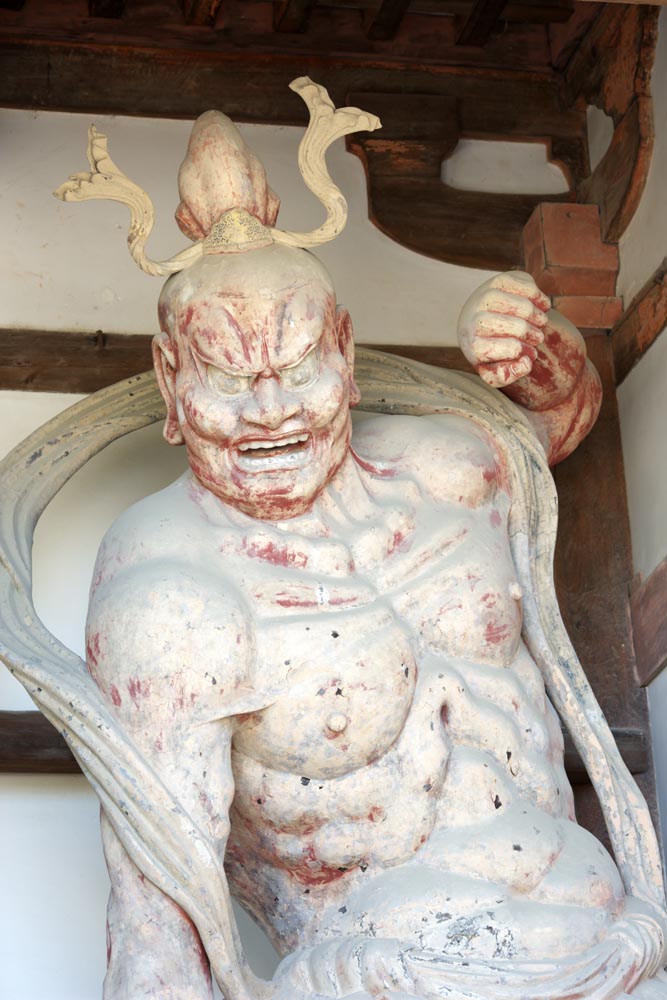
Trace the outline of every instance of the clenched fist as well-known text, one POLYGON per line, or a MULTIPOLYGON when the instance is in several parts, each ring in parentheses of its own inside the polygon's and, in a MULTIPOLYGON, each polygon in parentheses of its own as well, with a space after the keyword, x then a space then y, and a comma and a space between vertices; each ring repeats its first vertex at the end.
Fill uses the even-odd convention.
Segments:
POLYGON ((519 270, 499 275, 482 284, 467 301, 461 312, 458 328, 459 344, 465 356, 485 382, 493 387, 505 388, 530 373, 537 355, 536 347, 543 342, 550 300, 538 287, 530 275, 519 270))

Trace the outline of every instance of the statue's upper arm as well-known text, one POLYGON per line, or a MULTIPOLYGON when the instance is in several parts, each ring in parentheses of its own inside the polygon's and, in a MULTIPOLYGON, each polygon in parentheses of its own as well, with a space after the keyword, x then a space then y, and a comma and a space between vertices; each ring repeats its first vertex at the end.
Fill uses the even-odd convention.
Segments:
POLYGON ((139 732, 147 726, 163 732, 163 739, 181 727, 215 721, 245 710, 238 705, 247 698, 253 659, 253 637, 243 600, 229 579, 218 577, 202 568, 170 557, 132 564, 93 588, 87 625, 87 660, 90 671, 126 729, 139 732))

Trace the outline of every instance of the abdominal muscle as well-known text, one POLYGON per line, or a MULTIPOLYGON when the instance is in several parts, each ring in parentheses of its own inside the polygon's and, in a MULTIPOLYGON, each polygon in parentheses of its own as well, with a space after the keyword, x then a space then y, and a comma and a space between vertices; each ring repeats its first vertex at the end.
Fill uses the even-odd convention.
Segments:
POLYGON ((513 722, 510 757, 493 742, 492 710, 485 712, 480 685, 461 683, 464 677, 497 670, 494 710, 498 716, 505 693, 537 686, 523 646, 514 665, 503 669, 451 662, 429 653, 420 658, 417 686, 403 729, 397 739, 378 759, 333 778, 314 778, 271 769, 237 748, 233 760, 236 790, 226 861, 232 889, 267 932, 281 955, 341 938, 393 939, 409 946, 469 958, 545 958, 577 953, 597 942, 622 909, 625 896, 617 869, 602 845, 573 822, 571 795, 562 767, 562 745, 558 723, 547 701, 524 700, 520 727, 513 722), (476 700, 477 727, 471 726, 453 693, 476 700))

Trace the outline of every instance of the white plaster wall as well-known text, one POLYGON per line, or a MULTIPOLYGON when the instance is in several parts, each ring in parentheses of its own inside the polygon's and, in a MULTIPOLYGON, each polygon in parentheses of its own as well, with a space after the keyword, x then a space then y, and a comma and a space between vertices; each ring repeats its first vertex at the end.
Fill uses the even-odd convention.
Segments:
MULTIPOLYGON (((618 392, 635 570, 647 576, 667 554, 667 334, 663 332, 621 386, 618 392)), ((667 199, 664 194, 667 177, 667 9, 661 12, 659 40, 652 82, 656 136, 653 156, 648 179, 638 210, 621 243, 621 264, 619 287, 627 305, 667 255, 667 199)), ((649 701, 663 841, 664 846, 667 842, 667 670, 649 686, 649 701)))
MULTIPOLYGON (((156 331, 155 306, 161 282, 142 273, 126 251, 128 213, 124 206, 108 202, 60 203, 50 193, 72 173, 86 169, 86 135, 91 116, 0 109, 0 225, 4 237, 0 249, 0 269, 4 286, 0 314, 1 325, 45 329, 151 334, 156 331)), ((491 273, 443 264, 411 252, 385 237, 368 220, 365 174, 360 159, 346 152, 342 139, 327 154, 330 170, 349 201, 349 224, 340 238, 317 251, 333 276, 339 300, 351 310, 358 341, 424 344, 455 344, 456 319, 465 299, 491 273)), ((172 218, 178 204, 177 171, 186 149, 190 122, 95 116, 97 127, 109 136, 109 153, 121 169, 149 192, 156 208, 156 225, 147 249, 150 255, 161 260, 190 245, 172 218)), ((302 231, 316 228, 323 221, 323 208, 304 186, 298 172, 296 155, 301 128, 242 125, 243 135, 265 164, 270 184, 283 200, 278 224, 283 228, 302 231)))
POLYGON ((660 15, 658 43, 651 84, 655 130, 654 148, 647 181, 640 204, 620 243, 621 261, 617 293, 623 295, 627 305, 667 255, 667 199, 664 194, 667 177, 667 10, 663 10, 660 15))

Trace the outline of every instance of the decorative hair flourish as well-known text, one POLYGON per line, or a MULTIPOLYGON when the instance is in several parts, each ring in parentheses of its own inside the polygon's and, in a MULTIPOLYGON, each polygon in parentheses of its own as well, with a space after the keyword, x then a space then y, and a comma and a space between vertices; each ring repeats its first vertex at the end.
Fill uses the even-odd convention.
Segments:
POLYGON ((93 126, 89 127, 87 154, 91 171, 74 174, 53 193, 64 202, 110 198, 128 206, 131 218, 127 241, 132 258, 146 273, 164 277, 188 267, 205 254, 238 253, 276 243, 305 249, 333 240, 344 228, 347 217, 347 202, 326 168, 325 152, 334 140, 359 130, 372 131, 382 126, 378 118, 357 108, 347 107, 336 110, 325 88, 314 83, 306 76, 292 81, 290 88, 300 95, 310 110, 310 121, 299 147, 298 164, 305 183, 323 204, 327 213, 324 223, 309 234, 273 229, 280 201, 267 185, 263 166, 246 145, 236 126, 221 112, 206 112, 194 125, 186 158, 178 174, 181 202, 175 216, 182 231, 196 243, 166 261, 153 261, 144 250, 154 224, 154 209, 149 195, 116 166, 107 151, 107 138, 93 126))

